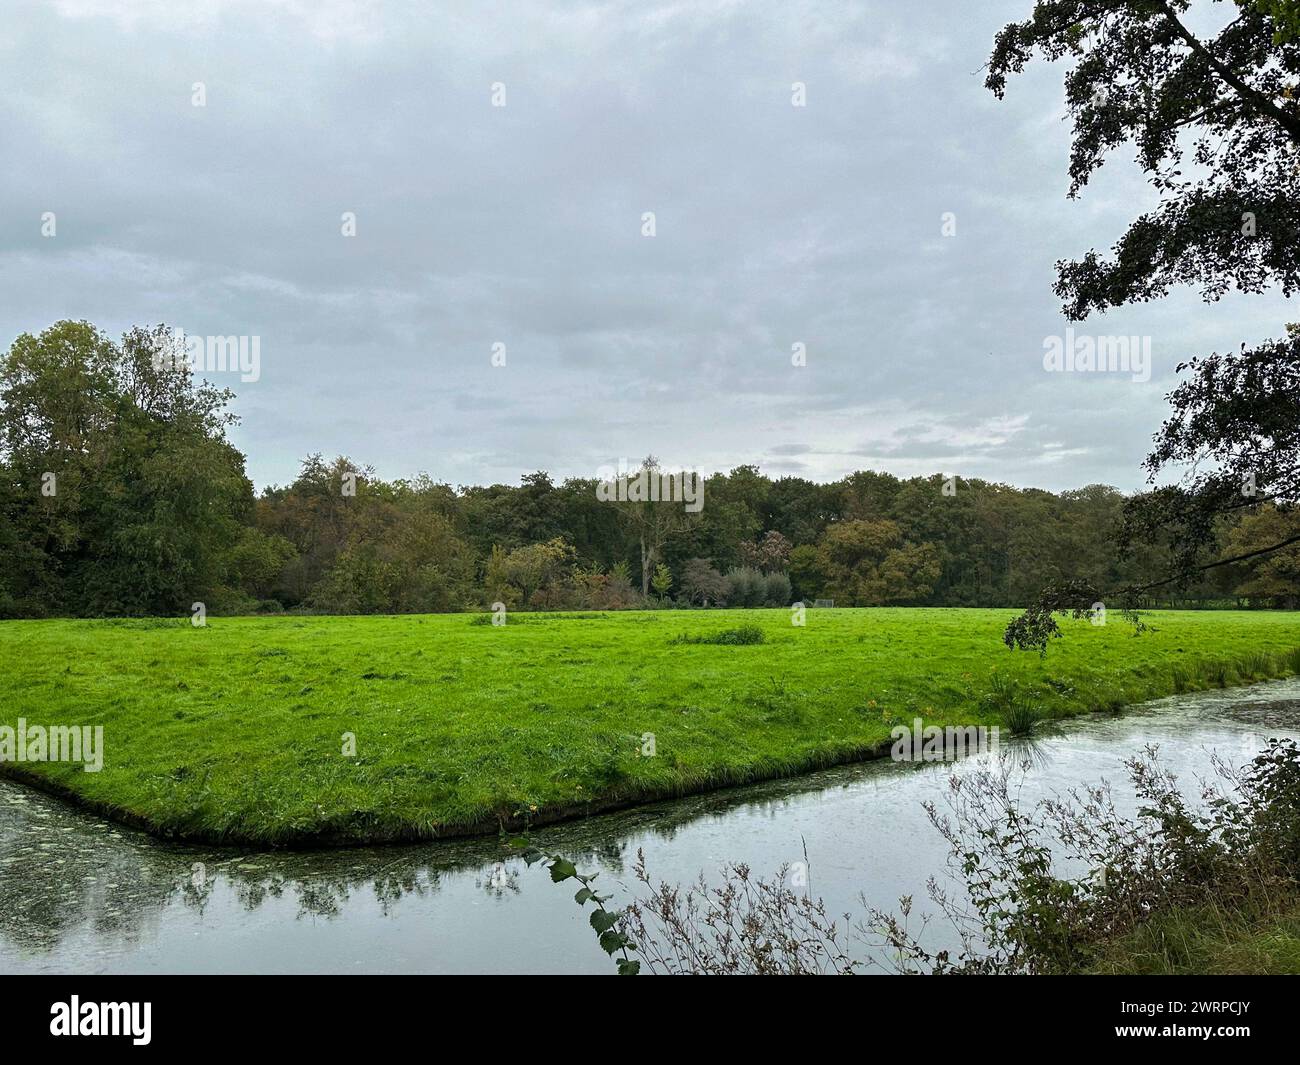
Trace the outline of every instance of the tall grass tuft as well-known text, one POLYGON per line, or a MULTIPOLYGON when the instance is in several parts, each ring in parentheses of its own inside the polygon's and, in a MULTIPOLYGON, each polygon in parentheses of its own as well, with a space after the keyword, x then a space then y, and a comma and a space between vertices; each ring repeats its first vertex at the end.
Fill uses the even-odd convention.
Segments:
POLYGON ((682 644, 745 645, 761 644, 765 642, 764 631, 757 625, 743 625, 738 627, 724 630, 709 634, 682 634, 673 639, 671 643, 682 644))
POLYGON ((990 678, 990 690, 983 700, 985 707, 998 715, 1010 735, 1027 735, 1044 716, 1038 707, 1021 696, 1016 681, 1005 675, 994 671, 990 678))
POLYGON ((1191 685, 1191 676, 1188 670, 1180 664, 1175 664, 1171 670, 1171 681, 1175 694, 1182 694, 1188 691, 1191 685))
POLYGON ((1266 652, 1256 651, 1244 655, 1237 665, 1237 671, 1243 678, 1256 680, 1272 678, 1278 672, 1275 658, 1266 652))
POLYGON ((1022 699, 1014 699, 1003 711, 1002 718, 1004 726, 1011 735, 1015 736, 1026 735, 1031 733, 1042 717, 1042 713, 1037 706, 1022 699))
POLYGON ((1208 682, 1214 686, 1225 689, 1230 683, 1230 670, 1228 665, 1221 661, 1214 661, 1205 666, 1204 674, 1208 682))

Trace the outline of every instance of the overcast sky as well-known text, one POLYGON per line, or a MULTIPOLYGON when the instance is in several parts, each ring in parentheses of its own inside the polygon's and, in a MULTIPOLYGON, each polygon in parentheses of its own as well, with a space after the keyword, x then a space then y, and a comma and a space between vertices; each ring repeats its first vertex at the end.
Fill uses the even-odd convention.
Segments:
POLYGON ((165 322, 192 334, 260 337, 260 379, 212 375, 237 392, 234 436, 257 486, 290 481, 307 452, 345 453, 391 479, 423 472, 453 483, 517 482, 521 472, 544 468, 560 479, 654 452, 666 463, 711 471, 745 463, 825 481, 864 467, 908 475, 941 472, 1060 489, 1101 481, 1130 491, 1180 359, 1277 334, 1295 311, 1280 296, 1232 297, 1206 308, 1192 291, 1088 320, 1078 331, 1152 337, 1152 378, 1044 371, 1044 339, 1067 328, 1051 289, 1055 260, 1109 247, 1150 196, 1128 154, 1113 160, 1078 201, 1069 201, 1061 66, 1034 64, 1000 104, 983 88, 981 71, 997 28, 1032 9, 1031 0, 844 2, 410 3, 75 0, 9 3, 0 34, 0 345, 64 318, 86 318, 116 336, 132 324, 165 322), (806 345, 806 366, 791 366, 792 344, 806 345), (806 85, 806 107, 793 106, 793 83, 806 85), (355 213, 356 236, 342 235, 344 212, 355 213), (57 219, 54 237, 41 235, 46 211, 57 219), (644 213, 654 212, 655 236, 642 236, 644 213), (505 344, 505 366, 492 366, 493 345, 505 344))

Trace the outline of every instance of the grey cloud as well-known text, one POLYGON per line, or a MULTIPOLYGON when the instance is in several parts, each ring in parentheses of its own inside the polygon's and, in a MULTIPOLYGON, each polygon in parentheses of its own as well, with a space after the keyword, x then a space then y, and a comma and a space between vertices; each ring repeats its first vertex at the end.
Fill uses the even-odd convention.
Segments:
POLYGON ((1033 67, 996 103, 978 75, 998 27, 1025 12, 1024 0, 978 4, 670 3, 364 4, 67 0, 9 5, 0 56, 0 287, 0 344, 64 317, 87 317, 113 332, 160 319, 195 332, 262 336, 262 379, 233 386, 243 423, 234 431, 256 483, 285 482, 308 451, 345 452, 394 478, 423 470, 454 483, 507 479, 541 466, 560 478, 652 452, 673 463, 717 470, 748 462, 825 479, 871 463, 904 475, 948 471, 1058 489, 1101 480, 1131 489, 1179 359, 1277 332, 1287 315, 1280 297, 1228 298, 1209 312, 1188 292, 1087 323, 1092 332, 1152 335, 1155 366, 1149 385, 1043 372, 1042 339, 1066 328, 1050 289, 1055 259, 1110 245, 1149 194, 1126 161, 1107 167, 1078 203, 1065 200, 1068 130, 1062 123, 1061 68, 1033 67), (40 213, 58 212, 58 238, 40 237, 40 213), (341 212, 357 212, 358 236, 340 236, 341 212), (490 85, 505 82, 508 107, 490 107, 490 85), (808 107, 790 106, 793 81, 807 84, 808 107), (193 82, 207 84, 207 107, 190 106, 193 82), (492 343, 507 344, 507 366, 489 365, 492 343), (657 236, 640 236, 642 212, 655 212, 657 236), (807 366, 790 365, 791 344, 806 344, 807 366), (956 214, 957 236, 940 235, 943 212, 956 214))

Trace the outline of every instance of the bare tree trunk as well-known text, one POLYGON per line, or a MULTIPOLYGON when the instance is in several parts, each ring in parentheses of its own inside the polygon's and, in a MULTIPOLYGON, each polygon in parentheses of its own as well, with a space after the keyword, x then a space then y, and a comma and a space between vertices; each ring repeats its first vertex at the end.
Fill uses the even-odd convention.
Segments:
POLYGON ((653 549, 647 551, 645 535, 643 533, 640 539, 641 557, 641 572, 642 594, 644 596, 648 595, 650 576, 650 567, 654 553, 653 549))

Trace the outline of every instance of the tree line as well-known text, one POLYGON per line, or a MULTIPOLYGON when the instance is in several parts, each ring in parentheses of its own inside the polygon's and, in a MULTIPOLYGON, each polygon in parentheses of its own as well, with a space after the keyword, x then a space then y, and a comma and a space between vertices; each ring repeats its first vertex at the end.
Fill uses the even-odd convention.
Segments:
MULTIPOLYGON (((195 378, 186 365, 160 357, 175 339, 166 327, 134 328, 116 342, 86 322, 66 321, 16 339, 0 364, 0 610, 5 617, 177 615, 202 602, 208 612, 405 613, 492 609, 613 609, 637 607, 779 606, 828 598, 838 605, 1017 606, 1054 581, 1083 581, 1098 587, 1138 586, 1169 571, 1174 545, 1153 539, 1116 550, 1128 497, 1102 484, 1060 493, 941 475, 901 479, 885 472, 859 471, 828 484, 791 476, 771 478, 748 464, 704 479, 702 508, 693 514, 678 503, 602 499, 596 477, 555 480, 543 470, 523 475, 518 485, 453 486, 427 475, 389 481, 347 457, 307 456, 293 482, 254 493, 242 455, 227 439, 232 393, 195 378)), ((1228 602, 1292 606, 1300 555, 1291 550, 1216 569, 1199 581, 1150 593, 1148 605, 1228 602)), ((1292 516, 1266 505, 1223 519, 1216 530, 1216 551, 1239 554, 1295 529, 1292 516)))

